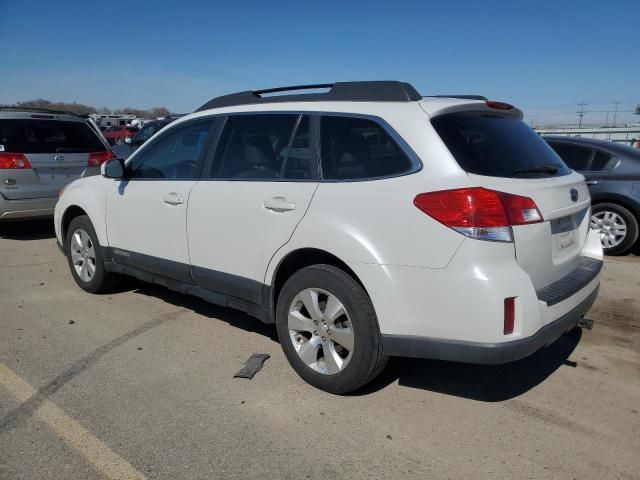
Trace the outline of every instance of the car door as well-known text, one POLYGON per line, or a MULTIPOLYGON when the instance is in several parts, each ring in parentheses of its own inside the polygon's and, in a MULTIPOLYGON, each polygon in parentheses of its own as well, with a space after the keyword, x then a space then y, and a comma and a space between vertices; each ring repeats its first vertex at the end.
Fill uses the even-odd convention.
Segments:
POLYGON ((595 154, 595 150, 586 146, 569 143, 549 141, 549 144, 569 167, 585 176, 586 182, 592 195, 600 189, 600 177, 602 172, 591 171, 590 166, 595 154))
POLYGON ((611 175, 611 170, 618 164, 618 158, 611 153, 598 149, 596 149, 589 165, 588 171, 582 172, 586 179, 593 197, 598 192, 602 192, 607 180, 611 175))
POLYGON ((189 202, 187 226, 193 279, 202 287, 257 304, 262 302, 264 276, 269 262, 276 251, 289 241, 296 226, 306 212, 318 184, 317 154, 312 145, 316 145, 314 131, 315 117, 291 113, 231 115, 227 118, 203 174, 202 180, 193 188, 189 202))
POLYGON ((170 129, 140 150, 126 163, 127 179, 114 182, 108 191, 106 199, 106 219, 108 240, 114 261, 182 282, 192 283, 189 267, 189 260, 186 231, 187 206, 192 188, 197 182, 213 122, 209 119, 189 122, 170 129))

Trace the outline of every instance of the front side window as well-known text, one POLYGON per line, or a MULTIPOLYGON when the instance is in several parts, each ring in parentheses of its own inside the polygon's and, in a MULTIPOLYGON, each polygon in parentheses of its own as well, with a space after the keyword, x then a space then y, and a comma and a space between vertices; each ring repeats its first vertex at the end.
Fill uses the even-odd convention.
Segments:
POLYGON ((129 165, 130 171, 130 178, 147 179, 190 179, 195 178, 198 172, 198 164, 201 153, 206 143, 212 122, 208 120, 183 127, 177 127, 168 131, 133 158, 129 165))
POLYGON ((250 115, 235 115, 228 118, 217 146, 209 178, 224 179, 253 180, 315 179, 315 160, 310 147, 309 119, 306 115, 290 114, 252 114, 250 115))
POLYGON ((586 147, 563 143, 557 142, 550 142, 551 146, 556 152, 570 168, 576 171, 583 171, 587 170, 593 151, 592 149, 586 147))

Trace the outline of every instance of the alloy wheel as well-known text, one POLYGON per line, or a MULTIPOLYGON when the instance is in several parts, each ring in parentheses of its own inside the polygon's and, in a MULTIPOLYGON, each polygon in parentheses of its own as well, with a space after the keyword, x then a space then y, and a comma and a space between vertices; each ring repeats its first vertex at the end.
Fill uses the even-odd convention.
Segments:
POLYGON ((316 288, 309 288, 302 291, 295 296, 289 308, 288 317, 289 336, 296 352, 300 358, 308 367, 321 374, 332 375, 339 373, 349 364, 353 354, 355 339, 352 323, 345 307, 336 296, 324 290, 316 288))
POLYGON ((82 229, 76 229, 72 235, 70 245, 70 251, 73 266, 79 278, 84 282, 90 282, 94 277, 96 269, 96 258, 95 249, 90 237, 86 231, 82 229))

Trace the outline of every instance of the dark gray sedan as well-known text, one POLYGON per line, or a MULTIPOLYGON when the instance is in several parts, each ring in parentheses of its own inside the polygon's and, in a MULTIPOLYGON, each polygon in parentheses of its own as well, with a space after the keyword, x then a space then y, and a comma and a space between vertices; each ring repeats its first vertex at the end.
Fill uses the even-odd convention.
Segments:
POLYGON ((592 207, 591 228, 599 232, 605 255, 622 255, 628 253, 638 240, 640 217, 640 149, 613 142, 577 137, 545 136, 544 138, 569 167, 585 176, 592 198, 592 207))

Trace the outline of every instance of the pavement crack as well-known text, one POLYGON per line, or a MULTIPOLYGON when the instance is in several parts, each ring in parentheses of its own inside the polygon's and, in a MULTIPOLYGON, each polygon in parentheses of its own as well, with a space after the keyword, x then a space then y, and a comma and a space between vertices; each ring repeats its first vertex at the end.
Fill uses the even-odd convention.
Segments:
POLYGON ((78 360, 59 374, 48 383, 36 391, 31 397, 9 412, 0 419, 0 434, 13 429, 23 421, 31 417, 37 408, 47 399, 73 378, 93 365, 102 357, 116 348, 134 338, 165 322, 176 319, 179 315, 188 310, 182 309, 181 310, 169 313, 144 323, 138 327, 114 339, 78 360))

